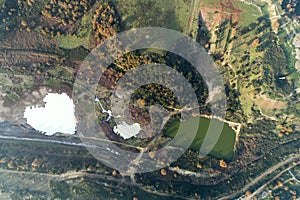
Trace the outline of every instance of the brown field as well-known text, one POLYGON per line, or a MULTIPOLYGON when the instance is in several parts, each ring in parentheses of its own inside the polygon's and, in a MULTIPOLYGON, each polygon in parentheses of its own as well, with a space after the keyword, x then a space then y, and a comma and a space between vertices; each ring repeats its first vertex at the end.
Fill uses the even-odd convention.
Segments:
POLYGON ((218 2, 211 3, 211 7, 206 5, 205 7, 202 2, 200 9, 200 11, 202 15, 203 19, 207 24, 206 25, 209 31, 213 28, 215 24, 221 24, 224 20, 229 19, 231 20, 233 24, 237 25, 240 14, 244 12, 245 11, 238 8, 237 8, 231 0, 227 0, 226 2, 222 2, 216 3, 218 2))
POLYGON ((261 95, 257 97, 256 101, 255 101, 258 106, 262 108, 273 109, 282 109, 286 107, 286 102, 277 101, 270 98, 264 95, 261 95))

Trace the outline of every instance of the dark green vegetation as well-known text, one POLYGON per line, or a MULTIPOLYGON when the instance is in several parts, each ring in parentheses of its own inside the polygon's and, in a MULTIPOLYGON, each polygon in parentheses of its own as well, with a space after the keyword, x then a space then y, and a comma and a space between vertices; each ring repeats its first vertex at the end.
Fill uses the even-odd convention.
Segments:
MULTIPOLYGON (((211 155, 217 158, 222 159, 230 160, 232 158, 234 150, 235 139, 236 135, 232 128, 227 124, 225 122, 224 125, 222 132, 218 141, 210 153, 210 155, 211 155)), ((211 120, 203 117, 200 119, 199 130, 198 128, 197 134, 193 142, 190 147, 190 149, 196 152, 199 151, 200 148, 205 136, 206 136, 209 125, 211 120)), ((172 121, 171 121, 166 130, 166 135, 173 138, 175 137, 179 127, 180 123, 178 120, 174 120, 172 121)), ((196 124, 194 123, 198 121, 198 119, 194 118, 189 119, 189 120, 182 122, 182 128, 186 131, 186 135, 182 138, 184 141, 185 137, 189 137, 189 127, 194 127, 190 125, 196 124)), ((214 121, 218 123, 223 123, 221 122, 213 119, 214 121)))
POLYGON ((292 15, 300 16, 300 2, 296 0, 283 0, 282 3, 282 9, 285 9, 286 10, 288 14, 294 16, 292 15))
MULTIPOLYGON (((208 97, 208 90, 206 85, 203 80, 201 75, 191 66, 191 64, 179 56, 175 55, 170 52, 156 52, 152 49, 146 49, 148 50, 137 51, 124 55, 124 58, 119 58, 113 66, 117 72, 126 73, 129 69, 133 69, 138 66, 142 64, 154 63, 155 64, 164 64, 168 66, 182 74, 189 82, 194 90, 196 95, 198 99, 199 107, 204 114, 209 114, 209 105, 205 104, 208 97), (122 60, 122 62, 118 62, 122 60)), ((167 109, 171 111, 175 108, 179 108, 179 104, 176 98, 174 93, 169 89, 158 85, 152 84, 148 84, 136 90, 132 96, 132 100, 135 101, 139 99, 144 99, 147 106, 152 105, 159 104, 163 106, 167 109)), ((186 96, 186 98, 190 98, 190 96, 186 96)), ((179 88, 178 91, 182 91, 179 88)), ((152 73, 155 74, 155 71, 152 73)), ((141 74, 141 78, 143 77, 141 74)))
POLYGON ((184 31, 187 25, 192 9, 190 6, 192 2, 184 0, 167 0, 163 1, 147 0, 141 0, 143 1, 135 0, 124 1, 116 0, 111 0, 122 17, 122 29, 129 29, 135 27, 150 27, 148 26, 157 27, 161 27, 168 28, 180 31, 184 31))
POLYGON ((278 88, 282 93, 289 94, 294 90, 287 80, 281 80, 278 78, 287 76, 291 72, 288 67, 288 64, 286 56, 284 50, 277 44, 273 42, 270 42, 273 40, 271 39, 270 38, 268 47, 266 49, 262 49, 260 50, 265 51, 265 54, 263 58, 264 70, 264 79, 265 83, 272 86, 276 84, 276 88, 278 88), (273 77, 269 77, 272 73, 273 77), (272 72, 269 70, 273 70, 272 72))
MULTIPOLYGON (((71 93, 78 68, 90 50, 107 38, 132 27, 161 26, 189 33, 193 31, 197 33, 197 39, 210 53, 217 64, 224 80, 228 105, 226 120, 241 123, 242 128, 236 143, 234 131, 226 124, 217 144, 209 156, 199 159, 198 152, 210 120, 203 118, 196 138, 188 151, 162 173, 158 171, 144 174, 137 174, 133 177, 123 176, 98 162, 82 147, 51 143, 8 140, 0 139, 0 162, 2 194, 11 194, 12 199, 40 199, 48 197, 55 199, 118 199, 131 200, 135 197, 142 199, 183 199, 179 197, 201 199, 219 199, 225 195, 237 192, 245 185, 250 183, 266 170, 283 161, 293 154, 299 154, 299 95, 290 96, 290 92, 298 85, 299 76, 294 68, 295 59, 292 54, 293 49, 290 45, 291 34, 287 34, 284 28, 280 28, 277 35, 275 22, 270 19, 269 6, 265 3, 212 0, 205 0, 201 6, 204 21, 194 30, 190 30, 191 24, 199 22, 190 16, 194 10, 198 16, 199 8, 195 1, 177 0, 158 1, 148 0, 77 1, 65 0, 33 1, 0 0, 0 30, 0 42, 2 46, 0 51, 1 93, 6 94, 3 107, 15 109, 24 97, 25 93, 30 95, 40 85, 71 93)), ((166 64, 180 72, 192 85, 197 94, 201 112, 210 115, 210 109, 207 100, 207 89, 200 75, 195 72, 190 64, 170 53, 147 49, 128 53, 116 60, 104 74, 100 81, 99 87, 106 88, 97 90, 105 107, 109 109, 108 97, 120 77, 130 70, 142 64, 153 63, 161 63, 166 64)), ((169 89, 153 84, 148 84, 137 90, 132 97, 134 120, 147 124, 149 120, 148 106, 159 104, 169 111, 174 112, 178 107, 177 99, 169 89)), ((171 121, 165 135, 161 134, 159 140, 152 149, 160 148, 174 137, 179 121, 171 121)), ((284 165, 248 189, 252 192, 269 181, 289 165, 284 165)), ((132 138, 125 141, 114 136, 113 140, 141 147, 147 146, 153 138, 140 140, 132 138)), ((276 189, 273 194, 287 198, 293 198, 292 194, 276 189)), ((80 142, 75 138, 52 136, 54 140, 80 142)), ((193 120, 185 122, 187 137, 193 120)), ((139 152, 139 150, 123 144, 126 150, 139 152)), ((288 20, 280 19, 278 25, 283 27, 288 20)), ((30 138, 34 137, 45 138, 38 134, 32 135, 22 135, 30 138)), ((295 17, 296 9, 284 16, 295 17)), ((296 1, 289 1, 293 8, 297 8, 296 1)), ((242 191, 235 194, 236 199, 246 192, 242 191)), ((176 112, 175 117, 181 114, 176 112)), ((106 126, 111 132, 111 127, 106 126)))

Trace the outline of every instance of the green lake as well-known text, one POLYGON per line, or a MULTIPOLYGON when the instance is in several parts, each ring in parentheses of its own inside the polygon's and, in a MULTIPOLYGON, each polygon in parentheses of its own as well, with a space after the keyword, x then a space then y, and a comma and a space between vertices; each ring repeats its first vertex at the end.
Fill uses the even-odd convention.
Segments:
MULTIPOLYGON (((228 160, 232 158, 233 154, 236 135, 235 131, 225 122, 220 136, 216 144, 209 154, 210 155, 219 159, 224 159, 228 160)), ((179 128, 180 123, 182 127, 184 131, 182 138, 183 141, 189 135, 189 129, 191 132, 194 126, 195 128, 195 123, 198 123, 199 118, 193 117, 186 121, 182 122, 179 122, 179 120, 172 120, 169 124, 166 130, 166 135, 169 137, 174 138, 176 135, 179 128)), ((189 149, 198 152, 200 148, 207 133, 208 128, 211 120, 213 120, 217 123, 224 123, 216 119, 208 119, 200 116, 200 120, 198 129, 197 134, 191 145, 189 149)), ((180 143, 181 138, 176 142, 180 143)))

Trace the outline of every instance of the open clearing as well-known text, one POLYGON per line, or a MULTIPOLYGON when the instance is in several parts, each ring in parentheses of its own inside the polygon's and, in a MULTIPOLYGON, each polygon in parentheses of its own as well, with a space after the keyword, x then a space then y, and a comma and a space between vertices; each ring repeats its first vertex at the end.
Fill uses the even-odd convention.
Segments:
POLYGON ((285 108, 287 104, 286 102, 278 101, 272 99, 264 95, 259 95, 255 101, 255 102, 259 107, 269 109, 283 109, 285 108))
POLYGON ((167 0, 163 1, 143 0, 130 0, 126 1, 120 0, 113 0, 112 2, 114 3, 118 11, 120 16, 122 16, 121 22, 123 25, 125 30, 129 29, 133 27, 141 27, 154 26, 168 28, 183 32, 188 26, 189 18, 193 10, 192 4, 184 0, 167 0))
POLYGON ((255 5, 247 4, 244 3, 240 1, 222 0, 206 0, 208 1, 203 1, 201 5, 201 11, 203 15, 204 20, 207 24, 205 25, 210 29, 208 30, 212 29, 214 24, 218 22, 218 24, 219 24, 226 19, 230 19, 230 18, 234 21, 235 21, 240 25, 247 25, 253 22, 255 22, 256 19, 261 16, 261 12, 255 5), (248 16, 251 15, 251 17, 248 16))

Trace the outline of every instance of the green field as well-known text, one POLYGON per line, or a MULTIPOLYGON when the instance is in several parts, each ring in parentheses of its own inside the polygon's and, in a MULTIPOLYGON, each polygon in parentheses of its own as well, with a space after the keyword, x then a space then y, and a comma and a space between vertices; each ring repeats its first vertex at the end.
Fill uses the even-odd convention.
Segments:
POLYGON ((238 8, 243 10, 245 12, 242 12, 240 16, 239 23, 241 25, 246 26, 252 23, 255 23, 258 18, 263 16, 263 11, 262 9, 260 13, 259 7, 262 5, 260 5, 256 7, 250 4, 246 4, 242 2, 238 1, 234 1, 235 4, 238 8))
POLYGON ((183 31, 186 29, 188 21, 192 11, 191 6, 191 1, 179 0, 166 0, 162 1, 148 0, 130 0, 126 1, 120 0, 112 0, 112 2, 115 6, 118 11, 120 16, 122 16, 121 21, 123 29, 127 30, 132 28, 153 26, 154 27, 161 27, 173 29, 179 31, 183 31))
POLYGON ((84 16, 81 21, 81 23, 76 32, 76 34, 70 34, 63 36, 56 36, 60 43, 60 47, 66 49, 72 49, 81 46, 86 47, 84 48, 89 49, 90 47, 90 37, 92 34, 92 30, 91 26, 93 17, 93 12, 90 12, 84 16))
MULTIPOLYGON (((232 158, 234 149, 235 139, 236 135, 234 131, 228 124, 224 123, 224 126, 222 132, 218 141, 210 153, 211 156, 222 159, 226 159, 228 160, 232 158)), ((193 142, 190 147, 191 150, 195 151, 199 151, 200 148, 208 129, 211 120, 206 118, 201 117, 197 134, 193 142)), ((169 137, 173 138, 176 136, 180 123, 178 120, 172 120, 166 130, 166 135, 169 137)), ((192 118, 184 122, 182 122, 182 129, 186 131, 186 136, 182 137, 182 140, 185 140, 189 133, 188 132, 195 124, 198 120, 198 118, 192 118)), ((219 123, 223 123, 219 121, 218 120, 212 119, 219 123)), ((177 142, 180 143, 180 141, 177 142)))

